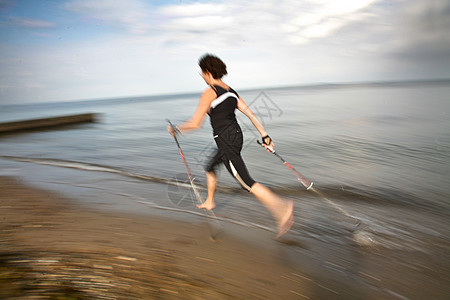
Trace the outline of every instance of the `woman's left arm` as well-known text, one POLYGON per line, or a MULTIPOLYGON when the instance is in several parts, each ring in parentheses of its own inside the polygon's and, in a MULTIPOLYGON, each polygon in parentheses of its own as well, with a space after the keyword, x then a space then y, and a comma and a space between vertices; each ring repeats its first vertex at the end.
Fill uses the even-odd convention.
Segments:
MULTIPOLYGON (((255 127, 259 132, 261 135, 261 137, 267 137, 268 135, 264 127, 257 117, 256 116, 246 104, 242 99, 240 96, 237 105, 238 110, 240 111, 249 118, 255 127)), ((268 146, 272 147, 273 149, 274 145, 270 138, 268 138, 268 140, 270 139, 270 142, 268 142, 268 146)))

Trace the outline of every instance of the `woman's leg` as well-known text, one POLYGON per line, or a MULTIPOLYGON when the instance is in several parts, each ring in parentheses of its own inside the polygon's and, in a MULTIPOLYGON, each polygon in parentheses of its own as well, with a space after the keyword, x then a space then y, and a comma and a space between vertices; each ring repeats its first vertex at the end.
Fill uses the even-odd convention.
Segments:
POLYGON ((262 184, 256 183, 250 175, 240 153, 243 141, 242 132, 239 127, 230 127, 231 129, 224 137, 218 135, 216 141, 225 158, 223 161, 227 169, 241 185, 245 189, 255 195, 260 202, 266 207, 276 220, 278 231, 277 238, 278 238, 287 232, 291 227, 294 221, 293 214, 293 201, 282 199, 262 184))
POLYGON ((255 183, 252 187, 250 191, 269 211, 274 217, 277 223, 278 231, 277 239, 284 234, 290 229, 294 221, 293 214, 293 201, 283 199, 274 193, 268 188, 261 184, 255 183))
POLYGON ((278 229, 277 239, 284 234, 290 229, 294 221, 293 214, 293 201, 284 199, 280 197, 263 185, 255 182, 249 174, 244 162, 241 156, 236 156, 225 164, 230 172, 242 186, 245 189, 252 193, 269 211, 273 216, 276 221, 278 229))
POLYGON ((207 198, 203 204, 199 205, 196 206, 199 208, 204 208, 208 210, 211 210, 215 208, 214 196, 215 194, 217 183, 217 177, 214 171, 209 171, 211 172, 206 172, 207 186, 207 191, 208 193, 207 198))

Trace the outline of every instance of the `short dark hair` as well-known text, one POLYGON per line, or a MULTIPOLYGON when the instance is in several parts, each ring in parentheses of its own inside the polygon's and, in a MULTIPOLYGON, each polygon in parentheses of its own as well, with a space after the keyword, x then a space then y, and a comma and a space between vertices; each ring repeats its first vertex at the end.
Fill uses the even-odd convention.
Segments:
POLYGON ((223 77, 223 76, 227 74, 227 69, 225 64, 221 59, 216 56, 207 53, 200 58, 198 63, 203 73, 210 72, 214 79, 219 79, 223 77))

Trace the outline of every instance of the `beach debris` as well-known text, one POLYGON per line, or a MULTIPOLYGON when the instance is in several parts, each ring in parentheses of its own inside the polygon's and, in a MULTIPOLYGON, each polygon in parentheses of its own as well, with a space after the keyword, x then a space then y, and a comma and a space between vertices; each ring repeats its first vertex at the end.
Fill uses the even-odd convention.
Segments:
POLYGON ((357 244, 364 247, 372 247, 376 245, 376 243, 373 238, 373 235, 368 232, 364 231, 359 231, 355 233, 354 232, 353 237, 354 239, 357 244))
POLYGON ((197 257, 199 256, 195 257, 197 259, 208 262, 214 262, 214 260, 203 257, 197 257))
POLYGON ((117 257, 113 257, 120 260, 131 261, 137 261, 137 258, 122 256, 115 256, 117 257))
POLYGON ((306 299, 311 299, 311 298, 298 292, 291 290, 289 291, 294 294, 302 297, 306 299))

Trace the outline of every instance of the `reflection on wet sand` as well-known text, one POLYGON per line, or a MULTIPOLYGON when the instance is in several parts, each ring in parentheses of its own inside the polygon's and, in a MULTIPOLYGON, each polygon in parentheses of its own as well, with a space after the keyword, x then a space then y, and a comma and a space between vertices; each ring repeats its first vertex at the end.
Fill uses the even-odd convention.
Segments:
MULTIPOLYGON (((222 235, 215 241, 209 239, 210 230, 205 219, 193 214, 188 221, 166 219, 159 217, 107 212, 84 208, 58 195, 28 187, 9 177, 0 177, 0 299, 12 299, 40 297, 54 299, 433 299, 446 299, 449 293, 449 240, 439 231, 428 232, 428 246, 406 250, 372 245, 365 247, 357 244, 351 234, 344 236, 340 233, 333 239, 324 239, 310 234, 320 235, 321 220, 301 217, 304 212, 299 212, 297 229, 287 235, 279 242, 273 240, 273 233, 259 228, 244 227, 234 224, 226 224, 222 235), (317 226, 309 235, 307 228, 317 226)), ((424 233, 417 227, 409 245, 419 245, 424 233)), ((328 227, 322 230, 328 230, 324 236, 333 236, 328 227)), ((305 205, 301 208, 314 212, 313 208, 305 205)), ((377 224, 365 224, 377 230, 377 224)), ((438 222, 440 217, 434 215, 434 222, 438 222)), ((385 222, 399 222, 392 218, 385 222)), ((410 217, 414 218, 414 211, 410 211, 410 217)), ((334 223, 330 217, 326 223, 334 223)))

